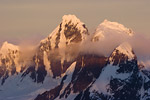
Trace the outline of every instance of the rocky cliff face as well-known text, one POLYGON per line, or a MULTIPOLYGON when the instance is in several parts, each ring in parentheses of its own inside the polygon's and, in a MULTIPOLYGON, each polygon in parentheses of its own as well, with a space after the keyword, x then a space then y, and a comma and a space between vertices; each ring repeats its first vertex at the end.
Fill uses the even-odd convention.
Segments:
MULTIPOLYGON (((107 59, 106 57, 93 55, 81 55, 79 56, 78 56, 75 62, 74 69, 71 74, 72 75, 65 74, 65 75, 62 80, 60 85, 59 85, 53 89, 42 94, 38 96, 35 100, 52 100, 57 98, 58 99, 66 99, 73 94, 79 93, 84 90, 98 78, 101 72, 103 67, 105 66, 107 59), (53 93, 53 91, 57 91, 57 94, 53 93), (58 88, 59 87, 61 88, 58 88)), ((70 67, 72 67, 71 65, 70 67)))
MULTIPOLYGON (((128 100, 133 99, 131 100, 136 100, 140 99, 141 94, 138 92, 141 90, 142 86, 143 79, 138 68, 136 55, 134 53, 131 47, 127 43, 123 43, 125 44, 122 44, 114 50, 110 56, 111 57, 100 57, 92 55, 86 55, 82 56, 77 59, 75 69, 70 83, 64 89, 63 87, 64 83, 62 86, 62 89, 59 90, 59 94, 55 96, 55 95, 50 93, 52 91, 46 92, 38 96, 35 100, 52 100, 57 98, 58 99, 63 99, 63 98, 67 99, 73 97, 72 95, 77 95, 73 98, 76 100, 110 100, 108 99, 115 100, 128 100), (47 95, 55 97, 50 99, 47 95), (48 97, 44 99, 41 98, 44 97, 48 97)), ((55 89, 54 87, 53 92, 55 89)), ((63 79, 62 82, 64 81, 63 79)))
MULTIPOLYGON (((76 16, 72 15, 65 15, 64 17, 63 15, 62 21, 54 31, 46 38, 41 41, 39 46, 38 46, 36 51, 32 59, 30 59, 32 63, 31 65, 25 65, 21 63, 23 62, 15 61, 21 65, 24 65, 25 69, 23 69, 22 80, 28 75, 33 81, 38 83, 43 82, 47 74, 54 78, 59 77, 63 74, 72 63, 75 60, 70 58, 65 57, 69 55, 70 55, 68 50, 70 45, 80 44, 86 39, 87 35, 89 35, 88 31, 84 23, 81 22, 76 16)), ((3 80, 4 80, 9 76, 7 75, 10 71, 12 67, 12 75, 18 68, 22 68, 21 67, 20 65, 17 69, 15 64, 14 66, 13 63, 14 63, 13 61, 8 63, 12 64, 11 65, 7 65, 11 68, 8 68, 8 71, 9 72, 5 71, 5 75, 3 80)), ((6 63, 1 66, 5 66, 1 70, 7 70, 6 68, 7 64, 6 63)), ((13 50, 12 52, 17 52, 17 51, 21 53, 18 48, 17 50, 13 50)), ((18 54, 18 58, 17 58, 18 60, 21 54, 18 54)), ((3 64, 3 62, 7 62, 9 61, 2 61, 3 64)), ((4 71, 2 71, 3 73, 1 74, 4 74, 4 71)), ((9 56, 9 52, 8 55, 6 56, 9 56)), ((4 82, 5 81, 1 82, 4 83, 4 82)))
POLYGON ((142 77, 138 68, 136 56, 128 44, 128 47, 127 44, 123 44, 121 45, 115 49, 109 58, 107 63, 100 75, 98 79, 85 91, 81 94, 79 94, 84 96, 77 96, 82 100, 84 100, 84 98, 87 98, 91 100, 99 100, 97 99, 104 100, 140 100, 141 96, 140 98, 141 94, 139 92, 142 87, 142 83, 143 81, 142 77), (123 48, 126 47, 128 48, 123 48), (89 94, 88 96, 86 95, 89 94), (126 53, 127 52, 129 53, 126 53))
POLYGON ((14 45, 7 42, 4 42, 0 50, 0 78, 2 81, 1 80, 1 85, 4 84, 5 81, 8 77, 17 73, 20 73, 22 70, 22 68, 20 64, 19 63, 19 56, 20 52, 19 51, 19 47, 14 45))
MULTIPOLYGON (((63 15, 62 21, 58 27, 45 39, 40 42, 40 45, 36 54, 34 58, 37 62, 36 63, 37 67, 47 71, 47 72, 51 74, 53 78, 59 77, 64 73, 71 64, 73 61, 73 59, 66 58, 68 57, 66 56, 71 55, 68 50, 70 45, 79 44, 81 44, 86 38, 88 34, 89 34, 87 29, 84 23, 81 22, 76 16, 72 15, 65 15, 64 17, 63 15)), ((46 74, 42 76, 44 76, 47 74, 45 73, 46 74)))
POLYGON ((118 23, 106 20, 97 27, 94 34, 89 34, 85 24, 73 15, 66 15, 62 17, 62 21, 52 33, 46 38, 41 41, 40 42, 35 51, 30 58, 29 61, 22 58, 22 52, 20 48, 7 42, 4 43, 0 50, 0 83, 1 81, 0 90, 0 99, 10 100, 10 98, 13 100, 26 100, 30 99, 41 100, 146 100, 150 99, 149 94, 150 84, 150 71, 145 68, 145 66, 140 64, 134 51, 130 44, 126 42, 119 44, 115 47, 113 49, 109 55, 101 55, 91 52, 84 52, 82 49, 80 52, 80 47, 84 45, 85 42, 91 44, 97 44, 102 43, 105 39, 109 39, 110 36, 118 34, 122 39, 125 37, 131 37, 135 34, 133 31, 118 23))

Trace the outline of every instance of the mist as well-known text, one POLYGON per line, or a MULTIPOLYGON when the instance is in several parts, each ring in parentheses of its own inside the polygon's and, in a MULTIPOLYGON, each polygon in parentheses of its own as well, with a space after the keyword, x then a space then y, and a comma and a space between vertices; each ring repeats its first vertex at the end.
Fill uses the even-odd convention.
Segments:
MULTIPOLYGON (((98 40, 100 41, 93 42, 92 39, 94 35, 94 33, 89 35, 85 41, 84 41, 80 44, 78 43, 70 45, 65 48, 61 48, 53 50, 52 50, 48 53, 49 57, 49 61, 50 59, 57 60, 63 58, 68 61, 71 60, 75 59, 78 55, 79 53, 84 54, 94 54, 96 55, 109 57, 113 50, 121 44, 125 42, 129 43, 131 46, 136 55, 138 60, 142 61, 147 62, 150 60, 150 45, 149 47, 150 41, 150 37, 149 37, 144 34, 136 33, 135 32, 133 36, 129 36, 128 34, 117 34, 114 32, 109 32, 109 34, 105 34, 105 38, 98 40)), ((32 59, 36 52, 38 45, 38 44, 36 45, 30 41, 24 41, 19 44, 20 50, 22 52, 21 59, 23 59, 26 61, 28 61, 32 59)))
POLYGON ((142 59, 146 58, 150 58, 150 45, 149 47, 150 43, 150 37, 147 36, 143 34, 138 34, 140 33, 136 34, 129 40, 129 42, 133 48, 134 51, 138 58, 140 59, 144 58, 142 59))
POLYGON ((33 42, 28 40, 29 41, 23 41, 19 43, 20 57, 20 62, 23 62, 23 64, 28 65, 32 65, 33 64, 32 59, 33 61, 33 56, 35 56, 35 53, 36 55, 38 45, 34 45, 36 44, 34 43, 33 42))
POLYGON ((126 34, 119 34, 111 33, 111 32, 105 36, 106 37, 100 40, 95 42, 91 42, 91 40, 93 36, 93 34, 90 35, 86 41, 84 41, 84 42, 80 47, 80 52, 87 54, 96 54, 96 55, 109 57, 110 55, 116 47, 117 47, 121 44, 125 42, 129 43, 131 46, 134 52, 137 57, 138 61, 141 61, 146 63, 150 65, 150 45, 149 47, 150 43, 150 37, 149 37, 144 34, 136 33, 135 32, 133 36, 130 36, 126 34))
POLYGON ((150 45, 149 47, 150 43, 150 37, 143 34, 138 33, 134 35, 129 41, 129 43, 130 43, 132 47, 134 52, 135 52, 135 54, 137 57, 139 63, 144 65, 146 69, 149 69, 150 71, 150 45))
MULTIPOLYGON (((68 46, 65 47, 67 48, 62 48, 51 50, 48 54, 49 61, 50 60, 59 60, 63 58, 63 59, 67 61, 74 60, 79 54, 94 54, 96 55, 109 57, 115 48, 119 46, 121 44, 125 42, 129 43, 131 46, 137 57, 138 61, 143 62, 149 66, 150 66, 150 45, 149 47, 150 41, 150 37, 149 37, 144 34, 138 33, 134 33, 133 36, 129 36, 128 34, 120 33, 119 34, 115 31, 111 30, 104 32, 104 38, 100 38, 100 40, 98 41, 92 41, 94 34, 94 32, 87 36, 86 40, 82 41, 81 45, 80 43, 72 44, 68 46)), ((21 53, 20 57, 20 61, 22 61, 26 63, 27 64, 31 65, 33 58, 37 52, 38 48, 40 42, 35 44, 36 43, 32 41, 34 40, 26 40, 28 41, 23 40, 23 41, 19 43, 19 48, 21 53)))
POLYGON ((86 53, 99 55, 102 56, 100 55, 108 56, 112 53, 114 49, 122 43, 129 39, 130 37, 128 35, 124 34, 125 35, 121 34, 117 34, 111 33, 113 34, 110 34, 101 40, 94 42, 91 41, 93 36, 93 33, 81 46, 81 52, 86 53))

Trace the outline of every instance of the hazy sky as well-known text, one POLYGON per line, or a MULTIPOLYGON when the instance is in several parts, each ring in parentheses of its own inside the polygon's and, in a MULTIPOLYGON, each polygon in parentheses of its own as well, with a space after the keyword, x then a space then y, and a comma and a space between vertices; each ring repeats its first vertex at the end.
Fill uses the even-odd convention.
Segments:
POLYGON ((15 43, 19 42, 23 40, 29 40, 36 41, 36 42, 45 37, 52 32, 61 21, 62 16, 66 14, 75 14, 79 19, 85 23, 90 31, 92 31, 105 19, 107 19, 111 21, 116 21, 120 23, 125 25, 127 27, 131 28, 136 32, 144 34, 150 34, 150 0, 73 0, 20 0, 0 0, 0 44, 4 41, 8 40, 7 41, 15 43))

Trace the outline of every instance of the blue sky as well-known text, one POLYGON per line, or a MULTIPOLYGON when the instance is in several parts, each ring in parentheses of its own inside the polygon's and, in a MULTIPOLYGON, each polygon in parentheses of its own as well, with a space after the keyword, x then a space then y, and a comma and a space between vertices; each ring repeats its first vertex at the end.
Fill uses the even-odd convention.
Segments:
POLYGON ((10 42, 17 43, 23 40, 32 40, 36 42, 45 37, 52 32, 61 21, 62 16, 66 14, 74 14, 82 21, 86 24, 88 28, 91 32, 105 19, 118 22, 126 26, 127 27, 132 28, 135 32, 149 35, 150 36, 150 4, 150 0, 73 0, 21 0, 0 0, 0 43, 1 43, 6 40, 10 42))

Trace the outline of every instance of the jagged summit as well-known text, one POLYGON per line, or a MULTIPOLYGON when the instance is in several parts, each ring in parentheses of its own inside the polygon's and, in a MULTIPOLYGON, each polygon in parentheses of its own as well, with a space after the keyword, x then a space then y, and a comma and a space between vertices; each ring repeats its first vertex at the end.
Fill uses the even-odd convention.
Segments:
POLYGON ((19 51, 19 47, 15 45, 11 44, 6 41, 5 41, 0 49, 0 73, 1 71, 0 78, 4 81, 0 82, 2 84, 6 81, 4 80, 8 78, 7 77, 16 74, 14 73, 19 73, 21 71, 21 67, 19 63, 20 52, 19 51))
POLYGON ((126 55, 131 59, 135 57, 135 56, 132 49, 131 45, 129 43, 125 42, 126 43, 123 43, 115 49, 126 55))
POLYGON ((6 41, 5 41, 0 49, 0 53, 4 53, 3 54, 8 52, 8 50, 10 50, 14 51, 19 50, 19 47, 10 43, 9 43, 6 41))
POLYGON ((137 58, 130 44, 126 42, 125 42, 121 44, 116 48, 115 48, 111 55, 110 54, 109 61, 110 63, 116 65, 122 63, 124 63, 128 61, 134 61, 132 60, 136 61, 137 59, 137 58))
POLYGON ((101 24, 100 23, 96 29, 95 33, 94 34, 93 41, 97 41, 105 38, 106 37, 110 36, 111 34, 114 35, 112 34, 116 35, 114 34, 124 35, 133 36, 134 34, 134 33, 131 29, 127 28, 123 25, 116 22, 112 22, 107 20, 106 18, 101 24))
POLYGON ((88 31, 84 23, 79 20, 75 15, 64 15, 62 18, 62 22, 57 27, 47 38, 41 41, 42 44, 49 42, 49 45, 51 49, 58 48, 66 47, 66 45, 68 45, 72 43, 77 43, 81 42, 81 41, 86 39, 86 35, 88 34, 88 31))
POLYGON ((79 19, 74 15, 64 15, 62 18, 62 23, 66 24, 70 23, 75 25, 78 24, 83 24, 81 25, 85 24, 79 20, 81 19, 79 19))
POLYGON ((68 22, 74 20, 73 22, 80 22, 80 20, 74 15, 68 14, 70 15, 64 15, 62 18, 63 22, 68 22))
POLYGON ((53 74, 53 77, 61 76, 61 74, 63 74, 69 66, 70 63, 72 63, 72 61, 68 61, 71 59, 66 55, 68 55, 68 51, 66 54, 67 47, 72 45, 75 44, 80 44, 85 40, 88 35, 88 31, 84 23, 79 20, 75 15, 64 15, 61 22, 53 32, 46 38, 40 42, 40 45, 37 51, 38 51, 37 54, 38 55, 36 59, 40 60, 38 61, 40 62, 36 62, 36 65, 42 65, 43 69, 46 65, 47 66, 46 69, 48 69, 52 70, 53 74), (51 51, 55 51, 54 53, 51 51), (49 62, 47 63, 45 63, 45 62, 49 62), (43 64, 43 60, 44 62, 43 64), (45 59, 42 59, 43 58, 45 59))
POLYGON ((133 35, 133 31, 120 24, 116 22, 112 22, 105 20, 98 26, 94 34, 89 35, 88 31, 84 23, 79 20, 75 15, 63 15, 62 20, 55 30, 46 38, 40 42, 36 50, 29 51, 25 49, 9 43, 7 41, 3 43, 2 47, 0 49, 0 100, 25 100, 29 99, 36 100, 111 100, 145 100, 150 98, 150 92, 149 94, 150 86, 150 71, 146 69, 139 69, 138 60, 130 44, 126 42, 120 41, 118 43, 118 33, 120 37, 127 37, 127 39, 133 35), (111 52, 111 54, 104 56, 101 55, 103 50, 107 50, 103 52, 111 52), (105 41, 95 42, 104 39, 109 41, 105 41), (115 38, 116 44, 111 37, 115 38), (112 48, 111 42, 115 44, 112 48), (93 37, 94 43, 91 39, 93 37), (84 45, 87 44, 88 46, 84 45))
POLYGON ((50 38, 53 34, 54 36, 54 32, 55 34, 57 30, 58 31, 60 27, 60 25, 63 26, 67 25, 68 24, 74 25, 78 27, 78 28, 82 30, 81 31, 84 31, 82 29, 83 25, 85 26, 85 24, 84 23, 79 20, 81 19, 79 19, 74 15, 68 14, 70 15, 64 15, 62 18, 61 24, 59 25, 57 25, 59 26, 55 29, 54 30, 53 32, 49 34, 49 36, 50 38))
POLYGON ((75 26, 78 30, 80 30, 81 33, 88 30, 85 29, 87 29, 84 23, 79 20, 81 19, 79 19, 74 15, 69 15, 71 14, 67 15, 64 15, 62 18, 62 26, 63 26, 67 27, 64 25, 68 25, 67 24, 75 26))

